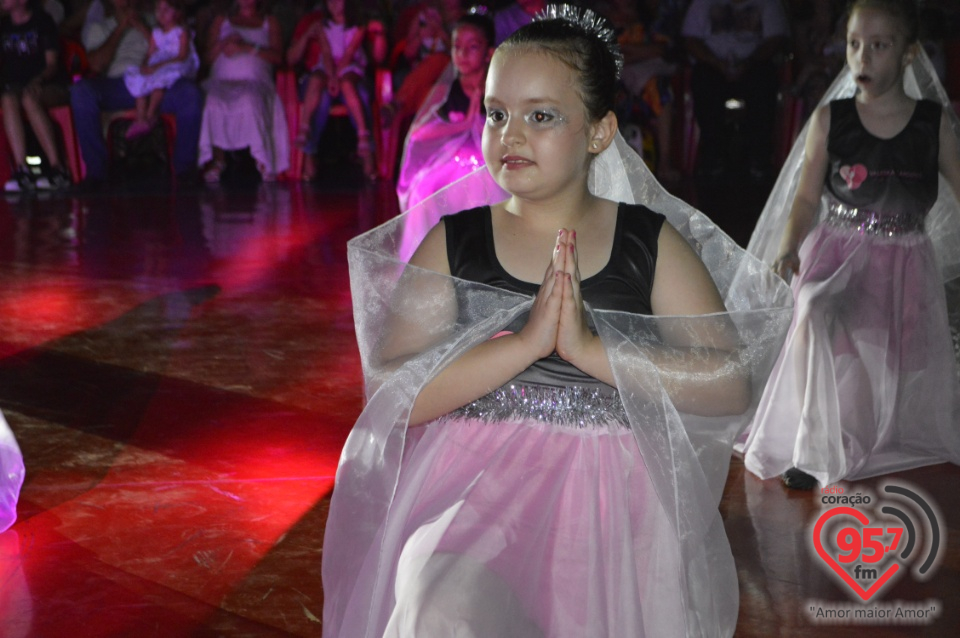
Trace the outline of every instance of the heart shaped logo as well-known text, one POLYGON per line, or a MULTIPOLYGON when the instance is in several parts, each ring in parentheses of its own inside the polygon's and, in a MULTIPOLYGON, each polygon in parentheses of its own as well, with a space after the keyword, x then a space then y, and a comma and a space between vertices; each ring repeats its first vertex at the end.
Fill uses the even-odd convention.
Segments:
MULTIPOLYGON (((869 518, 861 512, 851 507, 836 507, 827 511, 818 519, 814 529, 813 540, 816 552, 825 563, 831 567, 850 588, 857 595, 866 603, 882 588, 884 584, 900 570, 900 564, 896 562, 891 563, 883 573, 879 575, 871 586, 866 589, 844 568, 833 554, 841 555, 839 551, 831 552, 823 545, 822 538, 823 528, 829 520, 839 515, 846 515, 855 518, 860 524, 860 529, 846 528, 842 531, 849 531, 856 534, 857 538, 862 538, 864 529, 870 524, 869 518)), ((869 570, 875 574, 877 570, 869 570)))
POLYGON ((867 168, 861 164, 856 164, 852 166, 841 166, 839 172, 841 177, 845 180, 847 187, 851 190, 856 190, 863 182, 866 178, 868 174, 867 168))

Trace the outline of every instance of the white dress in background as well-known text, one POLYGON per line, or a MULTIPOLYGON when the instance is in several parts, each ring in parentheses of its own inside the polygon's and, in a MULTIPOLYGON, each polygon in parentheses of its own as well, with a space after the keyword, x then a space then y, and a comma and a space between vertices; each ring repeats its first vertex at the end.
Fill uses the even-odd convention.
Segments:
MULTIPOLYGON (((181 78, 195 78, 199 65, 199 59, 193 44, 191 35, 188 31, 189 54, 184 60, 163 65, 152 74, 143 74, 137 66, 128 67, 124 74, 125 85, 134 98, 149 95, 153 90, 170 88, 181 78)), ((166 32, 159 28, 153 28, 151 37, 157 48, 147 61, 148 64, 154 65, 176 58, 180 51, 180 41, 184 31, 184 27, 175 27, 166 32)))
MULTIPOLYGON (((272 65, 255 54, 243 53, 230 57, 220 54, 213 63, 209 79, 204 84, 206 98, 201 125, 198 162, 201 167, 212 159, 214 147, 229 150, 248 148, 255 161, 264 167, 264 173, 277 174, 289 169, 289 136, 283 106, 277 93, 272 65)), ((220 39, 224 39, 235 33, 240 35, 245 41, 265 47, 269 46, 269 25, 265 18, 261 27, 239 27, 226 20, 221 24, 220 39)))

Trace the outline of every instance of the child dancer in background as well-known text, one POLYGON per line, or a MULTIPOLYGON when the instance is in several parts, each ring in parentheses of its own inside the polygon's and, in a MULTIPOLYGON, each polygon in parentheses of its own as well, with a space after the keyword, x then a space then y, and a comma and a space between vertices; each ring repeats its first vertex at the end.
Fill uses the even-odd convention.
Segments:
POLYGON ((707 219, 664 192, 619 134, 613 106, 620 65, 612 30, 590 11, 550 6, 546 18, 518 30, 493 55, 486 83, 483 149, 487 171, 476 171, 401 217, 350 242, 351 282, 368 402, 343 451, 324 538, 324 636, 695 636, 731 636, 738 609, 736 572, 717 509, 733 439, 748 420, 754 381, 762 384, 789 321, 789 290, 769 269, 740 250, 707 219), (450 202, 474 208, 445 216, 423 239, 408 265, 395 255, 408 216, 446 210, 450 202), (506 200, 459 197, 465 181, 490 181, 510 194, 506 200), (712 258, 708 270, 693 247, 712 258))
POLYGON ((345 0, 326 0, 325 5, 329 16, 325 22, 317 23, 315 36, 321 41, 321 58, 307 77, 300 118, 301 125, 295 143, 307 153, 314 153, 326 123, 326 117, 332 100, 342 96, 356 130, 358 141, 357 151, 364 164, 365 175, 375 177, 375 165, 370 133, 367 125, 365 107, 358 88, 363 78, 367 61, 362 47, 367 29, 352 19, 351 12, 355 9, 346 7, 345 0), (314 123, 314 115, 319 106, 324 110, 314 123), (322 104, 325 93, 328 99, 322 104))
POLYGON ((939 102, 907 96, 903 78, 911 63, 915 97, 924 94, 946 99, 918 44, 917 8, 913 0, 854 0, 847 28, 847 70, 808 122, 802 163, 792 154, 750 244, 750 251, 769 259, 773 237, 782 229, 774 268, 784 278, 794 273, 795 315, 787 340, 766 388, 744 450, 746 468, 764 479, 780 474, 789 487, 801 489, 946 461, 960 463, 960 393, 941 270, 950 275, 958 260, 956 192, 960 192, 960 152, 956 116, 939 102), (775 209, 783 204, 794 167, 802 165, 785 228, 775 209), (943 249, 936 252, 924 228, 925 220, 943 249), (938 171, 949 186, 938 187, 938 171), (810 230, 820 208, 820 223, 810 230))
POLYGON ((471 13, 458 20, 454 28, 452 63, 437 83, 421 108, 407 136, 397 189, 401 212, 407 210, 430 195, 483 165, 481 142, 484 119, 482 100, 487 68, 493 52, 494 30, 492 20, 484 15, 471 13))
POLYGON ((124 77, 127 89, 136 99, 136 118, 125 135, 130 139, 147 134, 156 123, 158 110, 165 91, 183 77, 190 78, 195 76, 199 66, 199 59, 192 41, 191 33, 183 24, 184 7, 182 0, 159 0, 156 5, 155 14, 158 26, 152 29, 146 63, 139 67, 130 67, 124 77))

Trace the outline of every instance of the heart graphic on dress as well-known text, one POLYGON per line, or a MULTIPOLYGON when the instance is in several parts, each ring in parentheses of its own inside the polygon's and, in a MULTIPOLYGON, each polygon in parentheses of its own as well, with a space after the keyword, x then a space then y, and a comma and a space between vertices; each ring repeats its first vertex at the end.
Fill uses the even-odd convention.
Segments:
MULTIPOLYGON (((864 589, 824 546, 821 538, 824 525, 832 518, 838 515, 846 515, 854 517, 860 524, 859 530, 852 526, 845 528, 841 532, 849 530, 857 534, 858 538, 862 538, 864 529, 869 526, 870 520, 865 514, 851 507, 838 507, 829 510, 819 517, 814 529, 813 539, 816 552, 825 563, 831 567, 850 588, 854 592, 865 602, 869 601, 889 579, 897 573, 901 566, 896 562, 891 563, 887 568, 868 589, 864 589)), ((838 557, 840 552, 836 551, 838 557)))
POLYGON ((845 180, 847 187, 851 190, 856 190, 861 185, 868 175, 867 168, 861 164, 856 164, 852 166, 841 166, 839 172, 841 177, 845 180))

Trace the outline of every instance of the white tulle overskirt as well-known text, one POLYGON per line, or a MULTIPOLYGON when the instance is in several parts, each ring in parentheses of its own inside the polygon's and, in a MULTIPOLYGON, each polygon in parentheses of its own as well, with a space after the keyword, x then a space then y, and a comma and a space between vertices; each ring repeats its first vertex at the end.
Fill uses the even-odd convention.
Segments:
POLYGON ((843 479, 862 478, 940 462, 960 463, 960 434, 956 367, 940 271, 929 238, 921 232, 894 237, 862 235, 855 230, 820 224, 807 239, 800 250, 801 271, 793 283, 796 310, 784 348, 771 374, 745 447, 745 467, 762 478, 773 477, 795 466, 825 485, 843 479))

